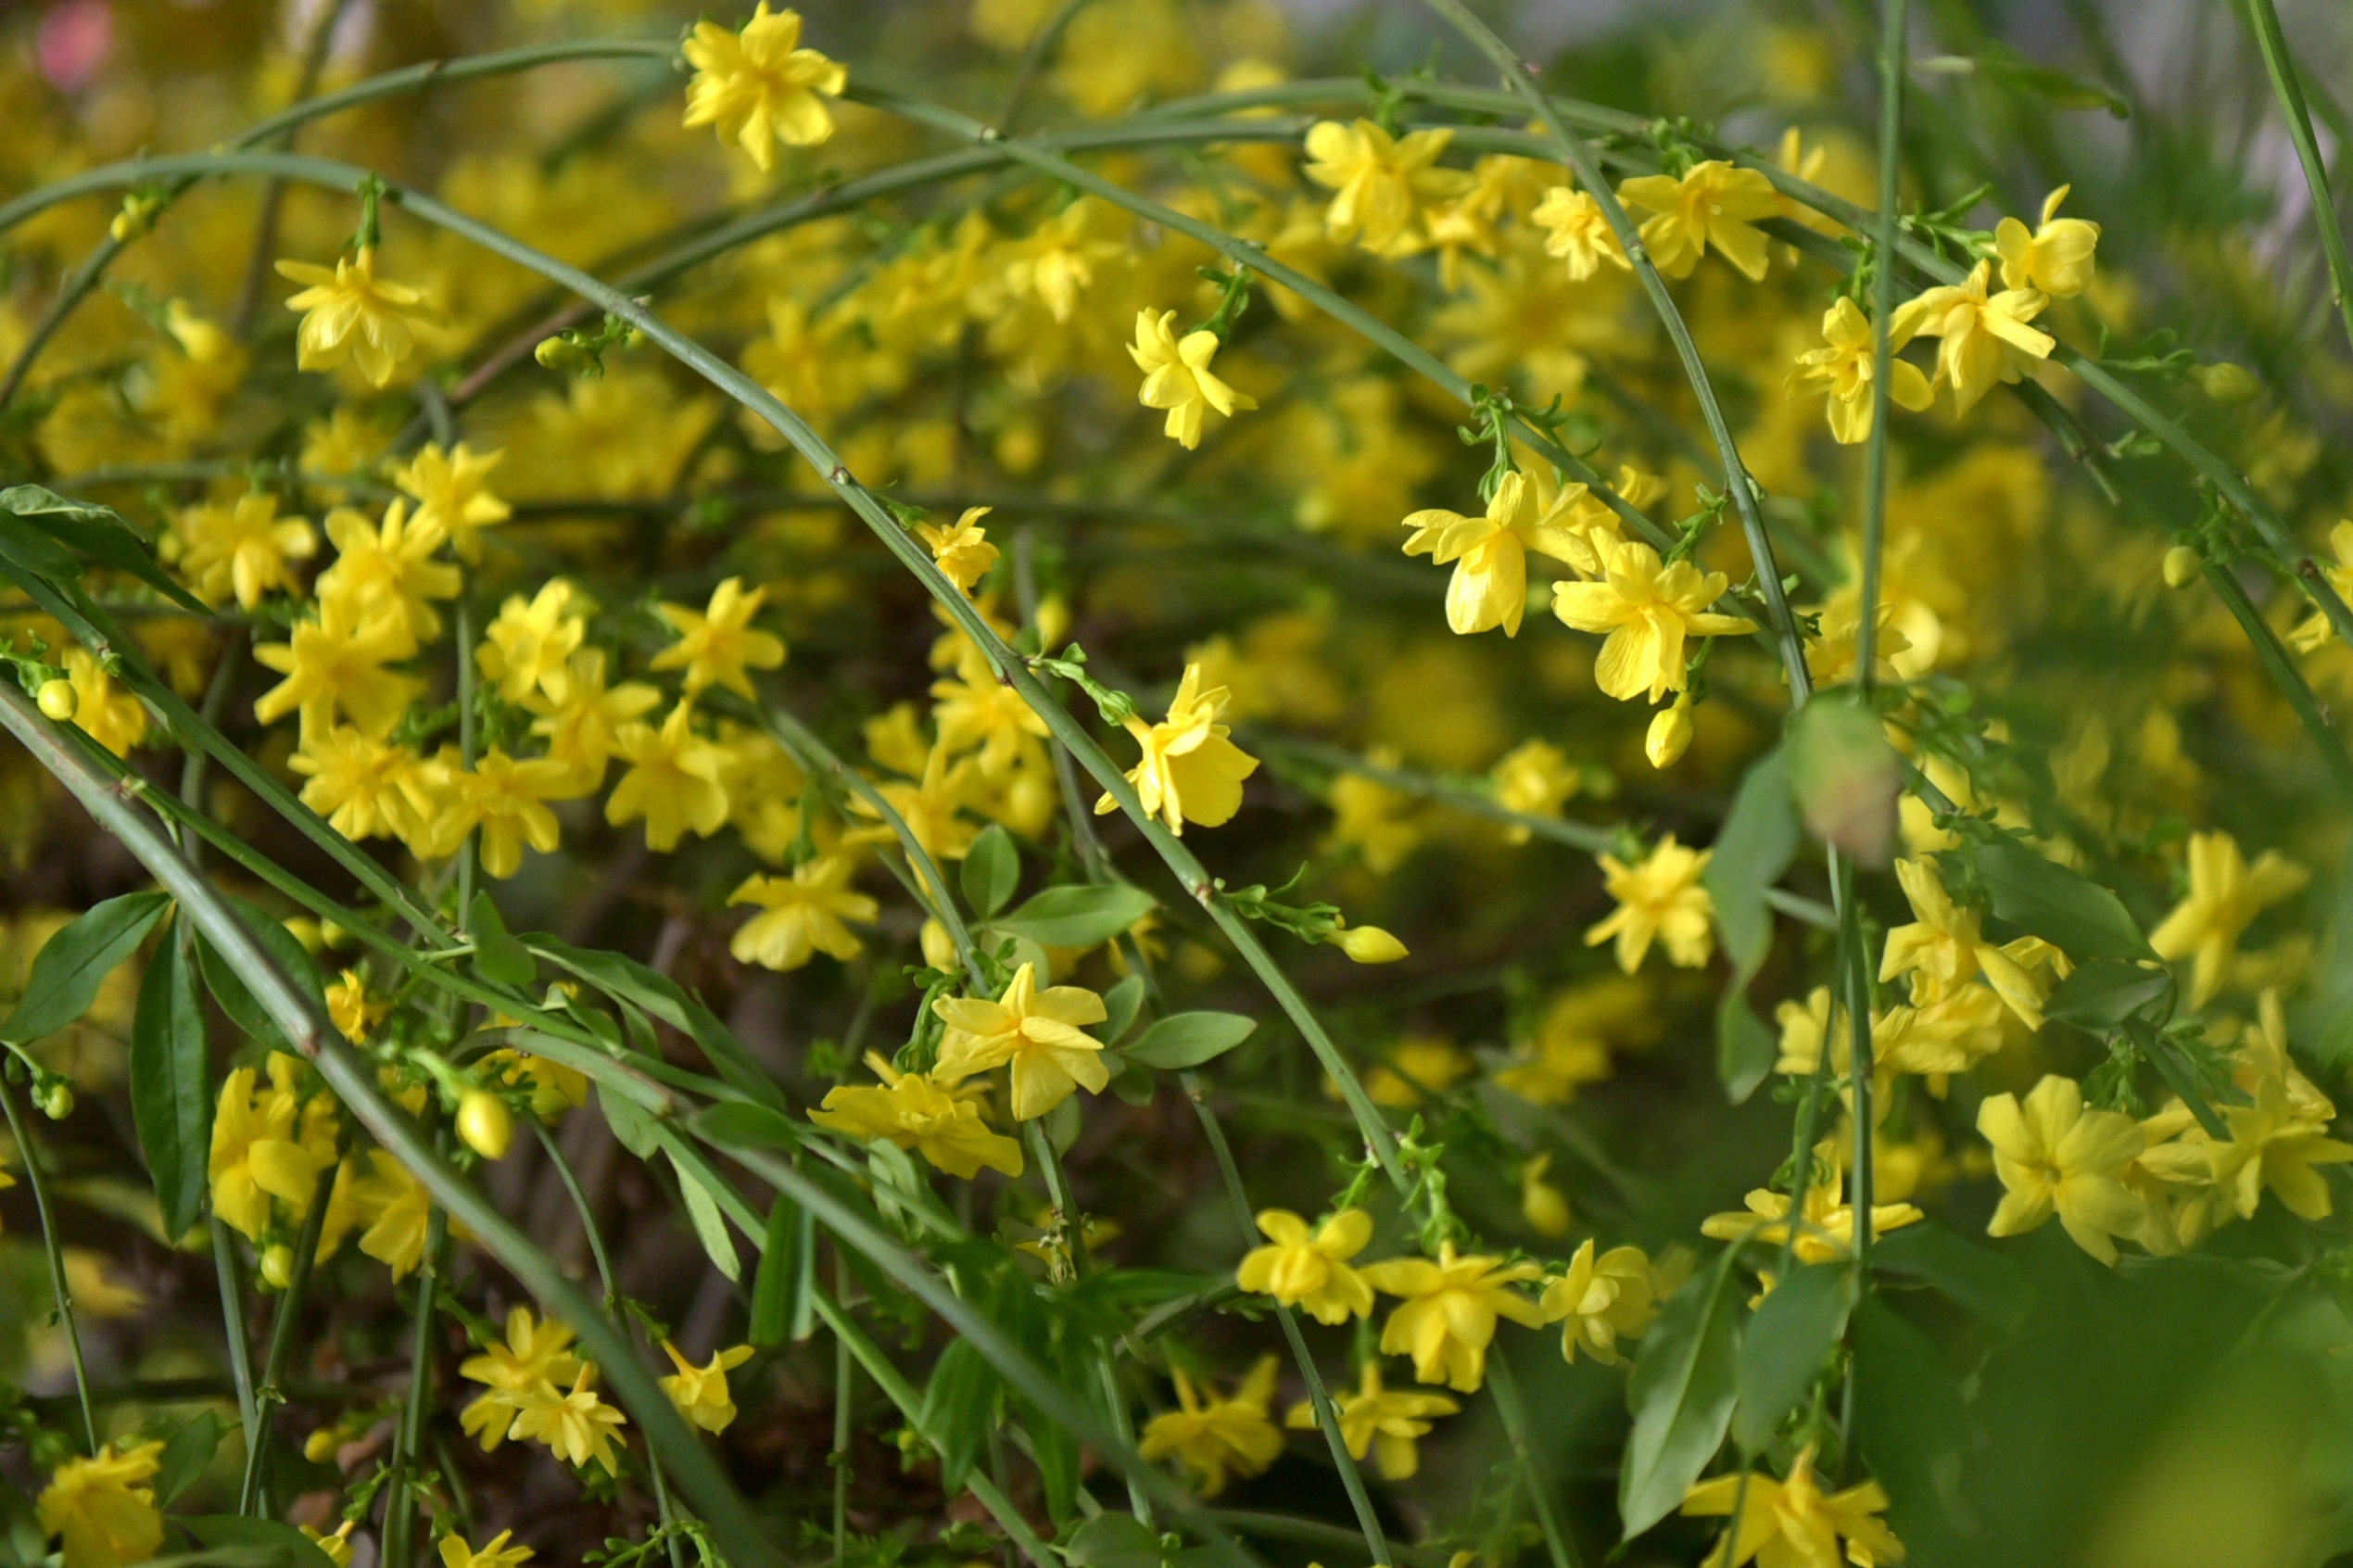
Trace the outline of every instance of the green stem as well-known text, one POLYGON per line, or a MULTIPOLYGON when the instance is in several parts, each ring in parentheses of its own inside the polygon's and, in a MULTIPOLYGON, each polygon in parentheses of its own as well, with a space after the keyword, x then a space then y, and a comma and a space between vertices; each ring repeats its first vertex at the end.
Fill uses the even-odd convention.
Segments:
POLYGON ((1873 412, 1865 455, 1862 572, 1856 636, 1857 682, 1867 709, 1874 681, 1877 651, 1877 619, 1881 586, 1893 355, 1891 326, 1895 306, 1894 265, 1901 173, 1903 99, 1906 64, 1907 0, 1882 0, 1878 208, 1873 233, 1874 254, 1878 263, 1872 279, 1874 354, 1873 412))
POLYGON ((2334 207, 2328 173, 2315 137, 2303 87, 2272 0, 2245 0, 2245 8, 2309 194, 2314 223, 2320 234, 2330 280, 2331 294, 2346 329, 2349 342, 2353 342, 2353 259, 2348 259, 2347 244, 2334 207))
POLYGON ((248 1455, 259 1448, 259 1405, 251 1363, 247 1329, 242 1313, 242 1292, 237 1274, 237 1264, 231 1230, 215 1213, 209 1222, 218 1288, 223 1311, 226 1343, 242 1429, 248 1455))
MULTIPOLYGON (((835 1568, 843 1568, 846 1560, 848 1503, 851 1477, 854 1355, 848 1338, 836 1334, 833 1443, 829 1462, 833 1470, 832 1562, 835 1568)), ((846 1296, 848 1288, 847 1262, 837 1253, 835 1263, 835 1295, 846 1296)))
POLYGON ((1015 79, 998 121, 1006 133, 1010 134, 1020 117, 1030 93, 1053 51, 1077 16, 1092 0, 1065 0, 1054 15, 1040 28, 1025 48, 1015 79))
POLYGON ((382 1568, 411 1568, 414 1561, 414 1475, 423 1448, 424 1430, 429 1407, 439 1262, 447 1233, 448 1212, 436 1205, 429 1210, 426 1239, 415 1285, 414 1325, 408 1400, 396 1429, 391 1480, 386 1491, 382 1568))
POLYGON ((2204 566, 2206 579, 2232 613, 2274 683, 2285 698, 2319 752, 2335 787, 2347 804, 2353 804, 2353 758, 2348 758, 2343 738, 2336 732, 2308 680, 2230 568, 2208 561, 2204 566))
POLYGON ((29 1125, 19 1108, 15 1089, 0 1073, 0 1106, 20 1155, 40 1222, 57 1317, 66 1337, 84 1426, 87 1452, 95 1456, 100 1446, 84 1359, 61 1247, 51 1208, 40 1153, 31 1135, 29 1125))
POLYGON ((1499 1349, 1487 1361, 1487 1374, 1494 1393, 1497 1409, 1516 1461, 1519 1473, 1537 1514, 1545 1539, 1552 1568, 1581 1568, 1581 1560, 1554 1511, 1553 1500, 1535 1464, 1526 1415, 1507 1356, 1499 1349))
MULTIPOLYGON (((272 183, 265 191, 253 245, 231 316, 230 331, 240 339, 247 338, 267 283, 286 188, 282 181, 272 183)), ((335 34, 353 0, 331 0, 314 21, 304 52, 291 101, 297 105, 310 99, 316 91, 335 34)), ((290 146, 297 128, 290 126, 271 139, 271 145, 280 147, 290 146)))
POLYGON ((372 1136, 415 1175, 433 1199, 474 1233, 478 1244, 579 1336, 585 1354, 606 1369, 618 1400, 641 1427, 652 1450, 710 1527, 718 1549, 735 1568, 776 1568, 781 1560, 742 1498, 632 1352, 626 1335, 571 1283, 550 1258, 440 1157, 407 1115, 385 1097, 371 1065, 344 1041, 318 999, 280 970, 219 891, 177 854, 156 823, 58 731, 13 684, 0 682, 0 721, 158 881, 253 991, 259 1003, 372 1136))
POLYGON ((276 1309, 260 1383, 255 1393, 256 1420, 240 1488, 238 1513, 250 1516, 261 1511, 262 1486, 274 1410, 286 1399, 282 1385, 319 1246, 339 1166, 332 1163, 318 1178, 295 1251, 293 1270, 276 1309))

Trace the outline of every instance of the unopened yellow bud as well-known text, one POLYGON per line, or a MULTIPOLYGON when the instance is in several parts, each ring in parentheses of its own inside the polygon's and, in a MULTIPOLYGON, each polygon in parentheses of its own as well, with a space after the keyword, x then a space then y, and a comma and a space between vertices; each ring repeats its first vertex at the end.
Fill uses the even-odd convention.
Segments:
POLYGON ((1541 1178, 1540 1174, 1524 1180, 1522 1197, 1523 1215, 1533 1230, 1549 1238, 1557 1238, 1566 1234, 1572 1226, 1572 1212, 1568 1201, 1561 1189, 1541 1178))
POLYGON ((330 1427, 314 1431, 304 1440, 303 1452, 305 1459, 312 1463, 324 1463, 331 1460, 340 1446, 340 1435, 337 1429, 330 1427))
POLYGON ((295 1263, 294 1254, 290 1246, 282 1243, 268 1246, 261 1253, 259 1263, 259 1278, 264 1289, 274 1292, 285 1290, 292 1280, 295 1263))
POLYGON ((54 678, 43 683, 37 691, 36 702, 43 714, 54 722, 62 723, 71 721, 78 710, 78 692, 70 680, 54 678))
POLYGON ((2200 575, 2202 562, 2196 550, 2188 545, 2177 544, 2169 549, 2164 556, 2162 569, 2164 580, 2169 588, 2178 589, 2186 587, 2200 575))
POLYGON ((1042 648, 1051 650, 1060 646, 1068 634, 1071 619, 1070 606, 1061 594, 1049 594, 1039 602, 1034 619, 1042 648))
POLYGON ((1694 728, 1690 714, 1690 702, 1688 693, 1655 715, 1649 728, 1645 744, 1646 755, 1653 767, 1662 770, 1672 765, 1685 754, 1692 740, 1694 728))
POLYGON ((1359 926, 1336 929, 1325 937, 1326 942, 1338 946, 1352 962, 1368 965, 1396 962, 1408 956, 1408 950, 1400 941, 1383 929, 1373 926, 1359 926))
POLYGON ((62 1120, 70 1115, 75 1107, 75 1097, 70 1084, 63 1079, 52 1079, 40 1093, 39 1106, 51 1120, 62 1120))
POLYGON ((468 1090, 461 1098, 457 1119, 458 1134, 466 1144, 487 1159, 496 1160, 503 1157, 511 1143, 513 1127, 512 1115, 504 1101, 486 1090, 468 1090))
POLYGON ((936 918, 927 918, 919 932, 920 946, 926 964, 935 969, 947 973, 956 972, 958 967, 958 959, 953 941, 944 928, 936 918))
POLYGON ((2208 398, 2219 403, 2233 405, 2244 403, 2255 398, 2260 391, 2259 384, 2249 371, 2234 363, 2219 362, 2194 367, 2189 373, 2190 378, 2208 398))

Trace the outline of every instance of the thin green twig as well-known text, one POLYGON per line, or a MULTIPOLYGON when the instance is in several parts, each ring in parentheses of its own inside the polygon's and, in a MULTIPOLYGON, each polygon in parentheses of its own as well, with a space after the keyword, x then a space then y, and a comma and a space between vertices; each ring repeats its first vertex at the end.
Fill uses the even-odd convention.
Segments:
POLYGON ((31 1135, 29 1124, 20 1110, 15 1088, 0 1072, 0 1106, 24 1167, 42 1231, 43 1245, 54 1294, 55 1310, 66 1338, 83 1423, 88 1453, 95 1455, 100 1448, 84 1356, 59 1237, 50 1203, 41 1154, 31 1135))

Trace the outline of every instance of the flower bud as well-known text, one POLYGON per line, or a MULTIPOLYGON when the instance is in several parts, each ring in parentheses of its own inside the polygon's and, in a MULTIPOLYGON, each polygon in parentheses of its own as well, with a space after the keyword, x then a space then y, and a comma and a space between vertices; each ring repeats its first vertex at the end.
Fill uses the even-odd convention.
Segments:
POLYGON ((2176 544, 2167 550, 2163 559, 2162 572, 2165 583, 2170 588, 2180 589, 2194 582, 2201 574, 2202 562, 2197 550, 2187 545, 2176 544))
POLYGON ((460 1101, 456 1126, 462 1141, 484 1157, 494 1161, 504 1157, 512 1136, 512 1118, 505 1103, 496 1095, 482 1089, 465 1091, 460 1101))
POLYGON ((1649 728, 1645 744, 1646 755, 1653 767, 1662 770, 1672 765, 1683 756, 1692 740, 1694 728, 1690 714, 1690 702, 1688 692, 1668 708, 1657 713, 1649 728))
POLYGON ((306 1460, 313 1463, 324 1463, 331 1460, 340 1446, 340 1432, 335 1427, 325 1427, 314 1431, 305 1439, 302 1451, 306 1460))
POLYGON ((273 1292, 285 1290, 292 1280, 295 1263, 292 1247, 283 1243, 268 1246, 262 1251, 259 1262, 259 1275, 264 1289, 273 1292))
POLYGON ((944 973, 956 973, 959 966, 955 945, 944 927, 935 918, 927 918, 919 931, 920 949, 927 965, 944 973))
POLYGON ((2208 398, 2219 403, 2232 405, 2245 403, 2258 395, 2261 386, 2250 373, 2235 363, 2218 362, 2211 364, 2195 366, 2189 373, 2190 378, 2208 398))
POLYGON ((1558 1238, 1566 1234, 1572 1227, 1572 1212, 1567 1199, 1559 1187, 1538 1176, 1524 1180, 1522 1194, 1523 1215, 1532 1229, 1547 1238, 1558 1238))
POLYGON ((1337 929, 1327 935, 1324 941, 1339 947, 1349 959, 1356 963, 1369 965, 1391 963, 1408 957, 1408 949, 1394 935, 1380 928, 1373 926, 1358 926, 1337 929))
POLYGON ((40 1091, 40 1108, 51 1120, 62 1120, 70 1115, 75 1107, 75 1097, 70 1083, 61 1078, 50 1080, 40 1091))
POLYGON ((54 722, 62 723, 71 721, 78 710, 78 692, 70 681, 61 678, 53 678, 43 683, 37 692, 36 701, 42 713, 54 722))

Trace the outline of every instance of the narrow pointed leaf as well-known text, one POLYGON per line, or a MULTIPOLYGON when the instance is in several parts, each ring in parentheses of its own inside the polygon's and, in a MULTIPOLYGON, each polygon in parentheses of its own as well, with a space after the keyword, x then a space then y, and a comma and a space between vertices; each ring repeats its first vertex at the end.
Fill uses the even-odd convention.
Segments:
POLYGON ((186 940, 169 941, 148 967, 138 997, 129 1057, 134 1127, 153 1181, 166 1236, 183 1236, 199 1218, 207 1186, 213 1103, 200 984, 186 940))

